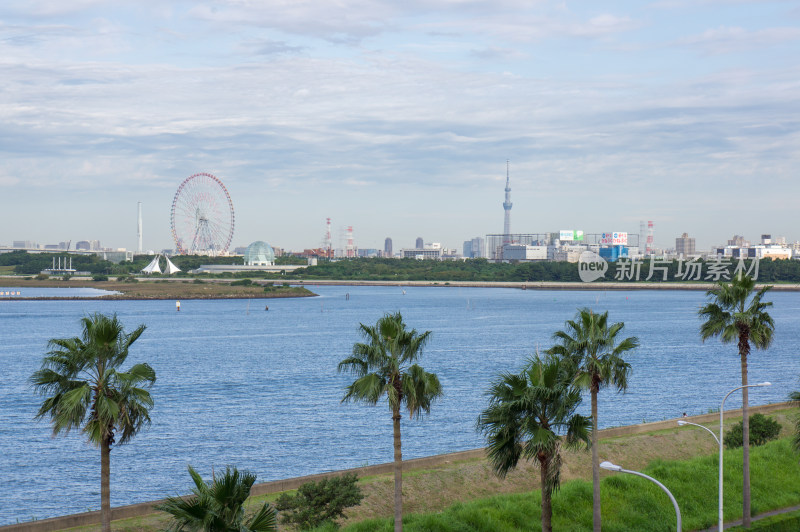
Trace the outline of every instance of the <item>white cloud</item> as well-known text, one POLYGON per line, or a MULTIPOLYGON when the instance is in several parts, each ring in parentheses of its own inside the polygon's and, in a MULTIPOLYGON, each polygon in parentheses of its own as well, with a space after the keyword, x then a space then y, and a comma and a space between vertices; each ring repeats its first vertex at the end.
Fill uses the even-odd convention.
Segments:
MULTIPOLYGON (((717 184, 729 179, 754 186, 778 179, 788 195, 800 192, 789 177, 799 164, 800 71, 792 54, 770 56, 769 66, 738 51, 779 44, 796 51, 797 31, 773 19, 744 28, 733 19, 713 19, 714 29, 679 39, 677 46, 657 47, 650 41, 677 43, 675 18, 646 20, 623 5, 579 10, 549 3, 442 1, 428 3, 361 2, 357 3, 261 2, 171 3, 168 10, 151 1, 127 18, 108 4, 84 3, 70 16, 49 18, 35 13, 8 18, 0 29, 0 73, 4 94, 0 109, 0 186, 20 197, 15 216, 33 227, 30 205, 49 191, 84 203, 76 210, 90 212, 98 201, 111 202, 122 212, 132 196, 142 196, 165 212, 179 181, 197 171, 213 172, 228 184, 242 219, 289 220, 302 204, 303 216, 352 216, 364 235, 385 235, 392 220, 408 220, 408 231, 422 232, 429 209, 437 209, 437 230, 456 240, 500 229, 504 160, 510 157, 518 228, 547 230, 570 221, 559 208, 565 185, 576 193, 568 201, 594 215, 598 226, 607 229, 622 213, 596 210, 598 199, 636 207, 624 216, 639 216, 645 196, 664 217, 679 200, 691 205, 713 190, 726 205, 742 200, 717 184), (363 206, 388 199, 378 219, 367 219, 363 206), (461 208, 469 208, 469 225, 464 225, 461 208), (395 205, 419 207, 410 213, 395 205)), ((311 237, 290 224, 281 224, 280 244, 302 246, 311 237)), ((107 242, 120 226, 109 220, 107 242)), ((169 246, 168 235, 156 247, 169 246)))
POLYGON ((678 40, 677 44, 700 48, 704 52, 712 54, 719 54, 732 53, 796 41, 800 40, 800 27, 773 27, 752 31, 739 27, 729 27, 723 26, 706 30, 702 34, 685 37, 678 40))

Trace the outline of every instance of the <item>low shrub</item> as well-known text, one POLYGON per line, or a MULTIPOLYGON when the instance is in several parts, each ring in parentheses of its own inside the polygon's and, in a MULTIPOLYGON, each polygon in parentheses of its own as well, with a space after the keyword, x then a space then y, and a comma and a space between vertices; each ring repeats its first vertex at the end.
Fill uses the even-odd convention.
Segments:
POLYGON ((107 275, 99 274, 95 274, 97 275, 93 275, 92 280, 96 282, 106 281, 110 280, 109 279, 107 275))
MULTIPOLYGON (((760 413, 756 413, 749 417, 749 437, 751 446, 758 446, 777 438, 780 433, 782 427, 776 420, 767 417, 760 413)), ((743 443, 743 422, 741 421, 729 430, 725 435, 723 441, 726 447, 730 449, 742 447, 743 443)))
POLYGON ((41 273, 37 275, 36 275, 35 279, 40 281, 49 279, 49 275, 47 274, 41 273))
POLYGON ((296 525, 302 530, 307 530, 320 526, 324 523, 335 523, 335 520, 343 516, 346 508, 358 505, 364 497, 357 483, 358 478, 355 474, 351 473, 337 477, 324 479, 318 482, 308 482, 299 487, 295 495, 283 494, 275 501, 275 506, 279 513, 282 523, 296 525))
POLYGON ((239 280, 235 281, 234 281, 229 284, 232 286, 248 286, 253 284, 252 280, 248 278, 247 278, 239 280))

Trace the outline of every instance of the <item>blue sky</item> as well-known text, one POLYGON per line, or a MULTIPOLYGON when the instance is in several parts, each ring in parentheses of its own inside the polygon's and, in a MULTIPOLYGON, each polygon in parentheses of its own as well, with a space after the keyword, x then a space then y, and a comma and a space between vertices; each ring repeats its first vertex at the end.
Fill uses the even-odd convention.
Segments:
POLYGON ((457 249, 469 237, 502 232, 505 161, 511 160, 512 232, 533 233, 566 229, 638 232, 640 220, 654 220, 656 245, 672 248, 676 236, 688 231, 702 250, 740 233, 755 241, 762 232, 799 240, 797 205, 800 194, 800 8, 796 2, 744 0, 565 1, 467 0, 356 1, 238 0, 202 2, 69 0, 5 0, 0 9, 0 245, 23 239, 42 243, 99 238, 103 245, 136 249, 136 202, 143 202, 145 249, 173 247, 168 215, 178 184, 193 173, 210 172, 226 183, 236 209, 235 247, 260 239, 291 250, 320 245, 330 216, 336 245, 341 228, 352 225, 357 246, 382 248, 385 236, 393 237, 395 249, 413 246, 416 236, 457 249))

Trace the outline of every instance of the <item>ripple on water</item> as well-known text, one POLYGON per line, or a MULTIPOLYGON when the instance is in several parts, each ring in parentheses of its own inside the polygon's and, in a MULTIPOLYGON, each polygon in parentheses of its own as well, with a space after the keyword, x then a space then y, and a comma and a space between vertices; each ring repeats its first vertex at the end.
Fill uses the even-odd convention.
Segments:
MULTIPOLYGON (((112 450, 112 505, 125 505, 190 491, 189 463, 205 476, 228 465, 249 469, 264 481, 392 461, 391 420, 387 405, 370 406, 339 403, 344 388, 353 378, 336 372, 338 362, 350 354, 359 323, 373 324, 385 312, 401 311, 410 327, 434 332, 420 364, 439 375, 445 395, 422 421, 402 419, 404 458, 413 458, 480 447, 483 443, 474 430, 475 419, 486 404, 485 390, 500 371, 516 371, 530 355, 551 345, 551 336, 584 305, 609 312, 611 321, 626 321, 625 334, 639 336, 642 347, 629 357, 633 370, 627 394, 600 393, 600 425, 604 427, 703 413, 719 406, 720 397, 740 381, 736 346, 699 341, 697 310, 704 300, 703 292, 552 292, 508 289, 446 288, 391 287, 314 287, 322 297, 272 301, 269 313, 248 311, 247 300, 190 301, 176 314, 173 301, 8 301, 0 303, 0 365, 5 371, 0 393, 0 469, 6 475, 0 491, 0 525, 99 508, 99 451, 84 442, 80 432, 52 439, 49 423, 33 421, 41 399, 34 395, 26 379, 39 367, 48 339, 79 334, 79 318, 91 312, 117 313, 129 329, 144 322, 148 329, 132 348, 128 363, 149 362, 159 375, 154 390, 153 424, 129 444, 112 450)), ((771 380, 774 386, 750 393, 752 404, 783 401, 797 383, 798 354, 790 340, 800 335, 800 321, 796 319, 800 293, 770 293, 777 328, 774 346, 767 352, 753 351, 750 363, 750 381, 771 380)), ((588 414, 587 400, 580 408, 588 414)))

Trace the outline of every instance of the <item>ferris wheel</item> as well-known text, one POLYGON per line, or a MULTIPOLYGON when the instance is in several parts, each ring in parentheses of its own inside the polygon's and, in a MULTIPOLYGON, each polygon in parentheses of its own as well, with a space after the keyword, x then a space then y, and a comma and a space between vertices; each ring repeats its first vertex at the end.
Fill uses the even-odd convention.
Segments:
POLYGON ((171 231, 179 254, 194 254, 215 255, 224 254, 228 249, 232 240, 234 228, 234 208, 229 194, 223 183, 216 177, 207 173, 199 173, 186 178, 180 185, 174 197, 171 210, 171 231))

